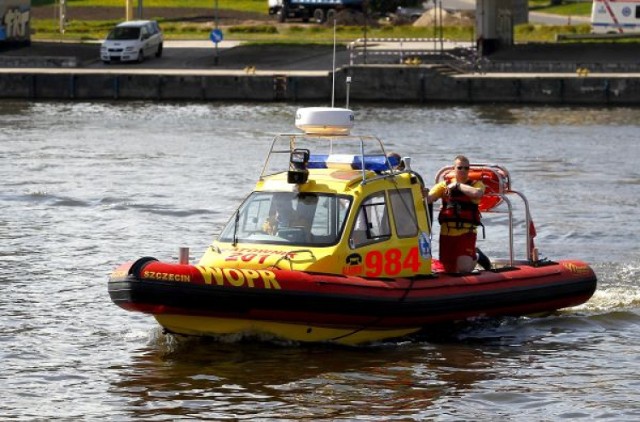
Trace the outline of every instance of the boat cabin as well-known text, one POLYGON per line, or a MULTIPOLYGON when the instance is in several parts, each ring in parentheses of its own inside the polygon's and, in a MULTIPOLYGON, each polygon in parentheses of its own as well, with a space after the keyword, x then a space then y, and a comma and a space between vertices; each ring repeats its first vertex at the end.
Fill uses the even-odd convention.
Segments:
POLYGON ((259 180, 254 190, 241 205, 201 261, 201 265, 230 266, 234 261, 245 268, 253 263, 255 269, 264 268, 266 263, 294 270, 374 277, 388 277, 428 275, 431 271, 430 225, 422 193, 423 183, 420 176, 411 170, 409 159, 400 160, 395 156, 388 156, 381 141, 375 137, 349 135, 354 116, 350 110, 330 108, 299 109, 295 124, 305 132, 278 135, 274 139, 259 180))

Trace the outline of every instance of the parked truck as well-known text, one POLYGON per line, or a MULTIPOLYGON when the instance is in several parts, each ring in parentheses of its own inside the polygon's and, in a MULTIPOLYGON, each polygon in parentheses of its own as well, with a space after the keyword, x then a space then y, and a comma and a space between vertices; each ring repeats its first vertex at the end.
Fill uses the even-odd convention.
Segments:
POLYGON ((30 44, 30 34, 31 0, 5 0, 0 2, 0 44, 30 44))
POLYGON ((284 22, 288 19, 297 18, 301 18, 305 23, 311 19, 318 23, 322 23, 326 21, 332 21, 338 11, 345 9, 353 9, 362 12, 364 0, 268 0, 269 10, 269 15, 276 15, 279 22, 284 22))

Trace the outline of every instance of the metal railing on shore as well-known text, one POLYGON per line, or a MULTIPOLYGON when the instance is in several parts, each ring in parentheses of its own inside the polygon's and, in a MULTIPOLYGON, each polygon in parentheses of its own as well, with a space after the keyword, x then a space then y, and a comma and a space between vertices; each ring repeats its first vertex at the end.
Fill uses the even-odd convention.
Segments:
POLYGON ((459 42, 437 38, 363 38, 355 40, 347 46, 350 53, 349 65, 361 64, 381 64, 385 63, 392 64, 416 65, 425 64, 444 64, 457 73, 485 73, 489 67, 488 61, 484 58, 480 57, 474 44, 470 42, 459 42))
POLYGON ((385 60, 380 60, 381 57, 391 58, 393 63, 405 63, 406 58, 423 57, 429 56, 432 59, 436 59, 440 56, 450 56, 452 51, 458 49, 474 49, 473 43, 469 42, 457 42, 440 38, 360 38, 348 44, 348 48, 350 56, 348 64, 353 65, 358 63, 369 64, 378 63, 385 60), (369 60, 370 56, 373 60, 369 60))

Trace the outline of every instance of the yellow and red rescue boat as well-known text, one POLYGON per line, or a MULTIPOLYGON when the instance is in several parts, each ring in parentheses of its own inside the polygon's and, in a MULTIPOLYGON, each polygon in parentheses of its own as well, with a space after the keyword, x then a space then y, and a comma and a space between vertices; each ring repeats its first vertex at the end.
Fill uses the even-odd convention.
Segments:
MULTIPOLYGON (((258 183, 196 265, 163 262, 147 257, 121 265, 112 273, 107 287, 113 302, 127 310, 152 314, 166 331, 184 335, 267 334, 292 341, 358 344, 406 336, 442 323, 482 316, 518 316, 558 310, 587 302, 596 289, 596 275, 585 262, 574 260, 539 260, 533 243, 534 231, 526 198, 511 188, 511 178, 505 167, 473 163, 469 177, 483 180, 487 189, 480 208, 486 212, 502 207, 509 213, 509 239, 503 259, 494 259, 491 270, 479 269, 467 274, 443 274, 431 257, 431 216, 422 197, 423 179, 411 169, 407 156, 399 162, 387 154, 381 141, 375 137, 350 135, 354 119, 351 110, 331 108, 300 109, 295 120, 302 133, 281 134, 275 138, 258 183), (514 198, 524 204, 524 231, 529 240, 522 259, 514 258, 512 204, 514 198)), ((447 179, 452 168, 443 168, 435 180, 447 179)))

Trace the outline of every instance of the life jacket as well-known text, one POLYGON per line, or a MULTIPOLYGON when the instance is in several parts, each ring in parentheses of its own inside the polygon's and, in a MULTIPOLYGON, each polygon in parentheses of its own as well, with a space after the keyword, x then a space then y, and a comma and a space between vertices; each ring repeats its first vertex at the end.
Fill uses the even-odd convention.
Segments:
MULTIPOLYGON (((442 206, 438 218, 440 225, 451 222, 456 223, 456 228, 461 228, 468 224, 473 228, 482 225, 481 220, 481 215, 478 204, 473 202, 471 198, 458 190, 453 190, 446 196, 442 198, 442 206)), ((473 181, 468 181, 465 183, 473 187, 473 181)))

